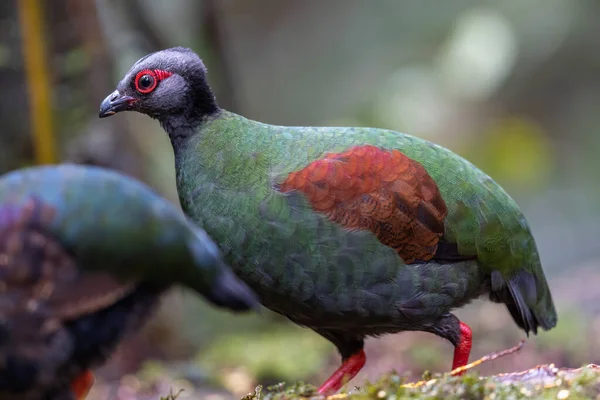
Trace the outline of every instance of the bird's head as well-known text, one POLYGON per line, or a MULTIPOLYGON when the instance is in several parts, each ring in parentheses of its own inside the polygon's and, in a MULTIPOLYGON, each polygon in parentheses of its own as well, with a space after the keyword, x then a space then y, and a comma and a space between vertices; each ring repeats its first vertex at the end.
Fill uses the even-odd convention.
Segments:
POLYGON ((213 94, 206 80, 206 69, 202 61, 196 53, 189 49, 181 47, 175 47, 146 55, 137 61, 118 84, 116 90, 110 94, 102 101, 99 112, 99 118, 111 116, 122 111, 137 111, 163 121, 174 118, 201 118, 217 112, 218 108, 213 94))

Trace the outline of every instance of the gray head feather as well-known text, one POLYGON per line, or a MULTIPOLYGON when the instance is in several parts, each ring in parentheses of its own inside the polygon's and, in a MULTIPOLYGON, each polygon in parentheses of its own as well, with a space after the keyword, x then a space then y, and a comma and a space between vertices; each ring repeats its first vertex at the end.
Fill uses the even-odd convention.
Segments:
POLYGON ((187 126, 193 125, 207 116, 219 111, 215 98, 206 80, 206 69, 200 57, 190 49, 182 47, 174 47, 149 54, 137 61, 118 84, 117 88, 120 93, 131 96, 137 99, 133 108, 134 110, 148 115, 159 120, 168 127, 187 126), (157 87, 151 93, 145 94, 140 93, 136 90, 134 81, 137 73, 145 69, 169 71, 172 75, 158 83, 157 87))

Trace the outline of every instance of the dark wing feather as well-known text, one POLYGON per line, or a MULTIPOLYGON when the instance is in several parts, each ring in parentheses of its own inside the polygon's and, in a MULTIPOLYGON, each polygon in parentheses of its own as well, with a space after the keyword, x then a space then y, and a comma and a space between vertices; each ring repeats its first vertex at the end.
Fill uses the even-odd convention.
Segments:
POLYGON ((520 327, 529 335, 529 331, 537 335, 537 329, 540 324, 530 308, 526 303, 532 300, 524 298, 523 293, 535 300, 537 293, 536 284, 534 276, 526 271, 522 270, 515 274, 507 283, 498 271, 493 271, 491 277, 491 287, 490 298, 492 301, 504 303, 516 323, 520 327))
POLYGON ((476 260, 478 256, 472 255, 468 255, 460 254, 457 244, 453 243, 447 242, 442 239, 438 242, 438 246, 435 254, 433 258, 438 261, 443 262, 457 262, 471 260, 476 260))

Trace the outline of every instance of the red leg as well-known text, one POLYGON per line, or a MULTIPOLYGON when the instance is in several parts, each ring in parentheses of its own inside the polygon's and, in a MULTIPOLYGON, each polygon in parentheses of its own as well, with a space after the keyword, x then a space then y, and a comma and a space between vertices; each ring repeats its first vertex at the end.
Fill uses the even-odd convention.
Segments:
POLYGON ((325 382, 318 390, 318 394, 329 394, 337 392, 345 383, 355 377, 365 364, 366 362, 366 356, 363 349, 358 352, 347 359, 342 364, 325 382))
MULTIPOLYGON (((470 327, 464 323, 460 321, 460 336, 459 341, 455 348, 454 355, 453 364, 452 368, 453 370, 459 367, 465 366, 468 362, 472 345, 472 333, 470 327)), ((463 372, 456 375, 461 375, 465 373, 463 372)))
POLYGON ((94 376, 90 370, 86 370, 74 380, 71 384, 71 388, 77 400, 84 400, 89 392, 95 381, 94 376))

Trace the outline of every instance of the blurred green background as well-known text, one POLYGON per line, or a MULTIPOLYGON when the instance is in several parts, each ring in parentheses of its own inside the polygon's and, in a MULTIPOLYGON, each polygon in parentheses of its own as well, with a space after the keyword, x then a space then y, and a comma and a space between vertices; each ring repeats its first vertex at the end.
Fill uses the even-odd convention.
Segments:
MULTIPOLYGON (((563 367, 600 362, 600 133, 600 2, 593 0, 506 0, 500 1, 344 0, 10 0, 0 2, 0 173, 40 162, 68 161, 108 166, 143 180, 177 204, 171 144, 157 122, 133 112, 100 121, 97 116, 99 105, 134 61, 149 52, 178 45, 191 47, 205 59, 211 84, 222 107, 259 121, 288 125, 345 125, 390 128, 429 139, 465 156, 503 185, 522 207, 532 226, 559 312, 559 326, 554 330, 529 339, 522 353, 481 366, 481 373, 508 372, 551 362, 563 367)), ((270 313, 240 317, 211 309, 189 294, 176 290, 165 299, 162 309, 140 334, 128 340, 100 372, 101 381, 93 389, 91 399, 134 398, 134 392, 149 393, 187 388, 180 398, 233 399, 251 390, 255 385, 300 380, 320 383, 340 362, 333 346, 309 331, 270 313)), ((397 368, 416 378, 425 370, 442 371, 450 369, 452 345, 426 333, 405 333, 367 341, 368 364, 353 384, 397 368)), ((514 345, 523 336, 502 306, 479 300, 456 313, 474 328, 473 358, 514 345)))

